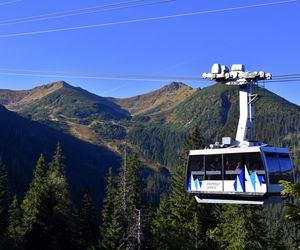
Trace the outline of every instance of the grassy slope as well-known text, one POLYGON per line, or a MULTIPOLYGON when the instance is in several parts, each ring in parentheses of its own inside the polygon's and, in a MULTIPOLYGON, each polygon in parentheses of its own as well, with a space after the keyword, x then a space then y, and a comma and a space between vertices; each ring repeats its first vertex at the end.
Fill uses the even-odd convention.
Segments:
POLYGON ((167 85, 162 88, 143 95, 140 95, 129 98, 122 99, 112 98, 111 100, 118 104, 123 108, 129 111, 132 115, 136 115, 145 114, 150 115, 164 111, 172 108, 196 91, 196 90, 182 83, 173 82, 173 83, 167 85))

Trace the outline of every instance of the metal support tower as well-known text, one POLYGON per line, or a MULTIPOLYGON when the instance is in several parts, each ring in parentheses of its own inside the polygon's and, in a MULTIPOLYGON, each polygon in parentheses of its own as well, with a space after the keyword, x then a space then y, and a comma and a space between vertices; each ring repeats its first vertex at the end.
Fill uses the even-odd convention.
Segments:
POLYGON ((266 73, 262 71, 258 72, 246 72, 244 65, 240 64, 233 64, 230 71, 226 66, 218 64, 214 64, 212 68, 210 73, 203 73, 202 78, 212 80, 226 84, 226 85, 239 86, 239 100, 240 116, 235 140, 233 143, 233 145, 241 147, 247 147, 251 145, 251 141, 255 137, 254 126, 254 103, 258 96, 257 90, 258 90, 257 82, 260 80, 267 80, 272 79, 272 75, 270 73, 266 73))

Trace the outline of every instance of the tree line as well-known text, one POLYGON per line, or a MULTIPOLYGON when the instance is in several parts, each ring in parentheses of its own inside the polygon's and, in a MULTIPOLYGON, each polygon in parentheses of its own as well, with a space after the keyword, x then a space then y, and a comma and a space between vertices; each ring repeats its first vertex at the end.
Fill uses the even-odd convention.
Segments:
MULTIPOLYGON (((72 202, 65 173, 61 148, 58 144, 51 163, 46 164, 42 154, 38 160, 32 181, 22 200, 10 194, 5 166, 1 165, 0 170, 0 249, 47 249, 51 250, 62 249, 189 249, 293 249, 299 244, 300 210, 299 205, 295 202, 289 202, 285 211, 286 219, 293 222, 289 225, 294 229, 290 231, 280 223, 279 218, 275 216, 274 221, 270 225, 266 215, 268 211, 259 206, 236 205, 197 204, 194 198, 185 191, 185 179, 184 166, 180 165, 172 171, 169 191, 161 195, 159 206, 155 207, 153 202, 145 192, 145 184, 142 179, 142 168, 137 156, 125 154, 123 163, 118 173, 114 173, 110 168, 106 178, 105 196, 101 211, 98 212, 88 189, 83 190, 80 204, 76 205, 72 202), (282 235, 294 236, 293 241, 288 241, 282 235)), ((185 143, 185 150, 203 147, 200 131, 196 129, 185 143)), ((282 195, 296 199, 300 198, 300 184, 283 183, 287 187, 282 195)))

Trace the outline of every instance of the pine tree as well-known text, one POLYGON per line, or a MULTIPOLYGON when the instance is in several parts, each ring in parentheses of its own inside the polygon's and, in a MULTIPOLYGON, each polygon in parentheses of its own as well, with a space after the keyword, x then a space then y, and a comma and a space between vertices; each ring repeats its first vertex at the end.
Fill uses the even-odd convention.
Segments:
POLYGON ((103 202, 102 217, 103 222, 101 228, 101 237, 100 248, 108 250, 113 249, 124 249, 124 243, 122 238, 123 234, 122 215, 122 210, 120 207, 120 202, 118 199, 117 191, 115 185, 114 177, 112 173, 112 169, 110 167, 108 174, 106 178, 107 183, 105 193, 106 191, 105 197, 103 202))
MULTIPOLYGON (((208 231, 216 226, 217 218, 216 214, 217 207, 210 205, 198 205, 195 200, 194 197, 186 192, 185 166, 178 166, 172 174, 170 195, 168 199, 163 199, 157 212, 152 227, 152 233, 156 247, 160 246, 166 249, 214 249, 215 246, 213 242, 207 235, 208 231), (167 241, 164 239, 168 237, 167 241)), ((191 149, 198 149, 203 147, 203 140, 198 129, 196 128, 188 139, 185 145, 186 154, 191 149)))
POLYGON ((47 190, 45 178, 46 168, 44 158, 42 154, 38 161, 34 172, 34 176, 29 188, 25 195, 24 199, 21 205, 23 214, 23 225, 22 223, 25 244, 27 249, 39 249, 45 247, 45 238, 47 234, 45 228, 47 225, 48 218, 45 216, 48 205, 46 201, 47 198, 46 191, 47 190))
POLYGON ((171 244, 170 240, 171 240, 169 228, 171 223, 170 218, 170 204, 168 196, 164 194, 161 198, 159 207, 156 212, 156 214, 152 222, 151 229, 152 241, 152 245, 153 249, 168 249, 171 244))
POLYGON ((75 225, 73 237, 73 249, 84 250, 88 249, 92 249, 95 245, 97 236, 96 215, 96 209, 89 189, 87 187, 83 193, 80 206, 76 214, 75 225))
POLYGON ((218 243, 221 249, 235 250, 250 249, 265 249, 267 244, 265 236, 266 234, 265 227, 260 213, 260 208, 256 206, 244 205, 224 205, 220 217, 220 222, 215 229, 210 232, 210 236, 218 243))
POLYGON ((20 249, 20 248, 22 244, 22 238, 23 236, 21 220, 22 222, 22 215, 18 202, 16 195, 15 195, 10 206, 8 214, 8 220, 7 237, 10 244, 10 249, 20 249))
POLYGON ((51 216, 51 218, 49 222, 50 240, 51 247, 54 249, 68 249, 69 247, 71 235, 70 230, 72 205, 68 185, 67 180, 65 174, 65 167, 62 161, 63 159, 62 152, 60 144, 58 144, 52 161, 46 175, 47 188, 49 199, 48 201, 49 203, 48 211, 51 216))
POLYGON ((7 223, 7 219, 9 203, 9 194, 8 185, 7 174, 5 166, 1 163, 0 164, 0 249, 1 247, 2 241, 4 240, 6 231, 7 223))
MULTIPOLYGON (((284 181, 279 182, 286 188, 281 193, 283 197, 290 197, 293 202, 288 202, 286 203, 286 207, 285 218, 289 221, 293 223, 295 225, 296 231, 300 229, 300 207, 299 203, 300 197, 300 182, 299 182, 295 184, 291 184, 290 182, 284 181)), ((300 249, 300 239, 296 239, 298 245, 298 249, 300 249)))
POLYGON ((215 216, 214 217, 212 206, 208 205, 198 205, 193 196, 186 192, 185 181, 186 181, 184 167, 182 166, 173 174, 172 178, 170 202, 171 208, 171 225, 175 225, 178 223, 183 226, 179 228, 177 227, 172 228, 173 232, 174 241, 178 244, 184 240, 184 238, 188 239, 185 243, 185 245, 181 243, 182 249, 186 248, 189 249, 199 249, 206 248, 212 249, 210 241, 207 237, 207 232, 210 228, 214 226, 215 216))
POLYGON ((127 188, 128 192, 127 203, 128 207, 139 209, 141 209, 143 205, 143 195, 142 197, 143 191, 143 185, 141 177, 141 172, 140 165, 141 165, 136 155, 128 157, 128 161, 127 165, 128 171, 127 176, 128 174, 127 183, 127 188))
POLYGON ((195 127, 194 129, 188 138, 185 142, 183 146, 186 155, 188 154, 189 150, 197 149, 201 149, 205 147, 205 145, 203 137, 201 135, 200 131, 198 127, 195 127))
POLYGON ((140 248, 142 243, 143 231, 142 224, 143 226, 142 217, 144 212, 143 201, 143 188, 141 176, 141 172, 140 163, 136 155, 132 155, 134 156, 129 156, 124 165, 120 175, 121 183, 119 189, 121 190, 120 194, 125 197, 122 197, 123 202, 123 217, 124 233, 123 237, 125 241, 126 248, 133 249, 140 248))

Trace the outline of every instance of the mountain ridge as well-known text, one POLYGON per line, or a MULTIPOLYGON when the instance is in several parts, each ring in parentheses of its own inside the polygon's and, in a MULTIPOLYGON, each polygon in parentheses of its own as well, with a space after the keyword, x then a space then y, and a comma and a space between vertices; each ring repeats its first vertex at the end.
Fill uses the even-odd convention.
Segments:
POLYGON ((134 115, 139 115, 145 113, 148 115, 157 113, 162 112, 171 108, 175 106, 184 100, 189 96, 195 92, 196 90, 183 83, 179 82, 173 82, 167 85, 166 85, 161 88, 144 94, 131 97, 127 98, 111 98, 111 100, 118 104, 123 108, 129 111, 131 115, 136 116, 134 115))

